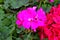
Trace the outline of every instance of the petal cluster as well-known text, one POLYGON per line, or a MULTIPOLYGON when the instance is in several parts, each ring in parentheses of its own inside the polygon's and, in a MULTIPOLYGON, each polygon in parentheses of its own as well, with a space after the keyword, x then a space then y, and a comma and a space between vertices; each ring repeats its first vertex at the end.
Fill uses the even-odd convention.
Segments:
POLYGON ((48 38, 48 40, 60 40, 60 4, 56 7, 53 6, 51 9, 49 13, 47 13, 46 17, 47 15, 47 19, 46 26, 44 28, 42 27, 43 28, 39 27, 38 30, 39 32, 38 33, 40 37, 41 40, 43 40, 43 38, 48 38))
POLYGON ((36 11, 36 7, 30 7, 26 9, 18 12, 17 17, 16 24, 18 25, 19 29, 22 24, 24 28, 27 29, 31 29, 35 31, 37 30, 35 29, 39 27, 37 26, 45 26, 46 16, 44 10, 41 8, 36 11))

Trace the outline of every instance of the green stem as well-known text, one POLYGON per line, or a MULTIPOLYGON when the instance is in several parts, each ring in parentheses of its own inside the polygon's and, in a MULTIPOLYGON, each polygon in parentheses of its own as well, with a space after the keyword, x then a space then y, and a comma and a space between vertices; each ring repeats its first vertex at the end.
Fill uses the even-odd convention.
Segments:
POLYGON ((41 6, 42 0, 41 2, 40 0, 38 7, 39 9, 41 6))

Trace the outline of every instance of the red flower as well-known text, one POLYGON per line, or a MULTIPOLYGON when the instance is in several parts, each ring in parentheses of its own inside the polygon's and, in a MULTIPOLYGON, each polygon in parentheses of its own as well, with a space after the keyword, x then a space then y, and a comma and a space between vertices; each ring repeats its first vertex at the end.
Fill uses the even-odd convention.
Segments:
POLYGON ((52 14, 47 14, 47 24, 52 24, 53 23, 52 14))
POLYGON ((38 29, 39 32, 38 33, 40 37, 41 40, 44 38, 48 38, 48 40, 60 40, 60 4, 56 7, 52 7, 50 11, 47 15, 47 19, 46 26, 42 28, 38 28, 39 30, 38 29))
POLYGON ((60 4, 56 7, 52 7, 50 11, 50 15, 51 13, 53 17, 52 17, 54 21, 58 24, 60 24, 60 4))

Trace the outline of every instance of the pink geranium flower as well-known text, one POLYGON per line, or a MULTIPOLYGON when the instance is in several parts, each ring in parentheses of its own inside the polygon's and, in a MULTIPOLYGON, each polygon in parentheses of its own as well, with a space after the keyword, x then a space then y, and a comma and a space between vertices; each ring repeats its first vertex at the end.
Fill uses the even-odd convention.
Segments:
POLYGON ((54 0, 49 0, 50 2, 54 2, 54 0))
POLYGON ((22 25, 21 24, 25 27, 23 28, 29 29, 30 28, 35 31, 37 30, 35 29, 39 26, 44 26, 45 25, 44 21, 45 23, 46 19, 45 13, 41 7, 40 9, 36 11, 36 7, 30 8, 32 7, 30 7, 26 9, 18 12, 17 17, 16 25, 17 23, 18 27, 21 27, 18 25, 22 25))

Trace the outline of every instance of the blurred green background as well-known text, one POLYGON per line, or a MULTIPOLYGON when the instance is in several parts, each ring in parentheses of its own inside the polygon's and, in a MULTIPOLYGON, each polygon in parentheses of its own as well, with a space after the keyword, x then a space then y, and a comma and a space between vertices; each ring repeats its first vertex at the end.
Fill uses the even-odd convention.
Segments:
MULTIPOLYGON (((56 0, 52 3, 51 3, 47 0, 39 0, 41 1, 37 0, 0 0, 0 40, 39 40, 39 37, 37 32, 34 32, 36 33, 29 31, 31 30, 27 30, 23 28, 18 28, 16 24, 15 24, 17 12, 26 8, 26 7, 30 7, 37 6, 38 8, 42 7, 46 12, 50 12, 49 11, 52 5, 53 6, 54 5, 55 6, 60 3, 60 0, 56 0)), ((44 40, 45 40, 45 39, 44 38, 44 40)))

